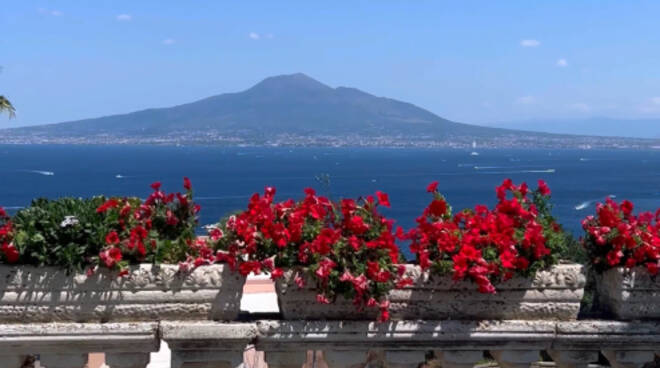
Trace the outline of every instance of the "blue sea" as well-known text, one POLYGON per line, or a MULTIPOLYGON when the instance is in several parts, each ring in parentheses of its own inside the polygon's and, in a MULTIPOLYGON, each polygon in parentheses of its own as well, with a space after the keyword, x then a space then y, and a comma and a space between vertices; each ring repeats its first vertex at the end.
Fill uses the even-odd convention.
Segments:
POLYGON ((554 213, 565 227, 580 236, 580 220, 594 211, 595 203, 610 195, 633 201, 639 210, 654 210, 660 207, 660 151, 534 150, 478 150, 478 156, 464 150, 334 148, 235 148, 199 146, 183 147, 161 146, 86 146, 0 145, 0 205, 12 211, 28 205, 36 197, 58 198, 64 196, 89 197, 97 194, 146 197, 150 191, 149 184, 160 180, 167 191, 182 190, 182 176, 188 176, 193 182, 196 201, 202 205, 200 225, 212 223, 229 213, 245 207, 250 196, 256 192, 262 192, 265 186, 276 186, 278 199, 300 198, 305 187, 314 187, 319 192, 334 199, 371 194, 378 190, 388 192, 393 207, 383 211, 405 229, 413 226, 415 219, 431 198, 425 191, 427 183, 438 180, 441 190, 455 210, 480 204, 494 205, 495 199, 494 188, 505 178, 512 178, 516 183, 526 181, 534 188, 538 179, 546 179, 553 193, 554 213))

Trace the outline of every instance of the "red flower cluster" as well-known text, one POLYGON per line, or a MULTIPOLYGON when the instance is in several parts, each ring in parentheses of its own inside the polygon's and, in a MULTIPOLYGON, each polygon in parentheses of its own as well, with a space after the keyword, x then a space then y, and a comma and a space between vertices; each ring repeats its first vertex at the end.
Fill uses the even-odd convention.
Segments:
POLYGON ((660 209, 655 214, 644 212, 637 215, 633 214, 633 204, 629 201, 625 200, 620 203, 615 202, 611 198, 607 198, 605 204, 598 203, 596 209, 596 216, 588 216, 581 222, 585 233, 583 244, 591 259, 593 265, 600 271, 620 266, 631 268, 643 264, 651 275, 657 275, 660 268, 660 209))
POLYGON ((438 273, 452 272, 455 280, 469 279, 475 282, 482 293, 495 293, 494 280, 507 280, 517 273, 526 274, 536 269, 556 262, 556 256, 551 255, 553 234, 562 231, 547 210, 547 200, 551 192, 546 183, 540 180, 536 191, 531 192, 526 183, 515 185, 510 179, 506 179, 496 190, 498 202, 493 211, 482 205, 475 206, 474 210, 464 210, 452 217, 451 210, 445 199, 437 190, 438 183, 434 182, 427 187, 427 191, 433 194, 433 199, 417 220, 417 226, 406 235, 411 241, 410 249, 416 256, 420 266, 424 269, 431 269, 438 273))
POLYGON ((143 202, 136 198, 111 198, 97 208, 97 213, 104 215, 110 231, 105 236, 105 246, 99 254, 99 265, 112 269, 117 268, 123 270, 130 261, 144 262, 142 261, 175 262, 184 255, 198 253, 194 243, 195 237, 194 229, 197 223, 197 217, 200 207, 193 202, 192 195, 192 187, 189 179, 184 177, 184 187, 187 193, 166 193, 161 190, 161 184, 157 182, 151 185, 153 191, 143 202))
POLYGON ((317 300, 322 303, 329 303, 340 294, 352 300, 357 308, 377 307, 381 309, 380 319, 388 319, 389 313, 385 297, 388 291, 395 287, 404 285, 398 265, 400 257, 392 229, 393 221, 385 218, 377 210, 380 205, 389 207, 389 196, 382 192, 357 200, 345 199, 338 203, 334 203, 324 196, 318 196, 312 188, 305 189, 305 198, 298 202, 291 199, 281 202, 274 202, 275 188, 267 187, 263 195, 255 194, 251 197, 247 210, 231 217, 209 232, 209 243, 216 251, 216 259, 237 259, 239 273, 244 275, 266 271, 275 279, 282 276, 285 268, 297 273, 295 280, 301 288, 306 282, 313 281, 318 292, 317 300))
POLYGON ((4 259, 8 263, 16 263, 19 259, 20 254, 18 250, 12 242, 13 238, 13 226, 10 218, 4 209, 0 206, 0 259, 4 259))

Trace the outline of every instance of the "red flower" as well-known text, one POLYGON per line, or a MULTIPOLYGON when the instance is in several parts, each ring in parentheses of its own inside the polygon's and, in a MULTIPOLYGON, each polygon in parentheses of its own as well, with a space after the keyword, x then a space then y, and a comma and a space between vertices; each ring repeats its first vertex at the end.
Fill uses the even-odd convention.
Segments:
POLYGON ((388 309, 382 309, 380 313, 378 321, 381 322, 385 322, 389 320, 390 318, 390 314, 388 309))
POLYGON ((623 253, 620 251, 613 250, 607 253, 607 260, 609 265, 611 266, 615 266, 619 264, 621 260, 621 257, 623 257, 623 253))
POLYGON ((390 206, 389 198, 388 194, 381 191, 376 191, 376 195, 378 199, 379 204, 381 205, 389 208, 390 206))
POLYGON ((260 274, 261 270, 261 263, 258 261, 245 261, 239 265, 239 273, 244 276, 246 276, 250 274, 251 273, 260 274))
POLYGON ((430 193, 436 192, 438 187, 438 181, 434 181, 427 186, 426 191, 430 193))
POLYGON ((507 250, 506 250, 501 253, 500 258, 501 263, 502 267, 506 268, 511 269, 515 268, 515 261, 516 257, 511 251, 507 250))
POLYGON ((266 187, 264 193, 264 195, 266 198, 273 199, 276 193, 276 188, 274 187, 266 187))
POLYGON ((538 182, 538 190, 541 195, 545 196, 549 196, 551 193, 551 192, 548 186, 544 180, 539 179, 538 182))
POLYGON ((209 231, 209 235, 212 241, 216 242, 220 240, 223 236, 223 231, 217 228, 214 228, 209 231))
POLYGON ((277 280, 277 279, 282 277, 284 273, 284 271, 280 268, 274 268, 271 272, 271 279, 273 280, 277 280))
POLYGON ((323 280, 327 279, 330 275, 331 271, 336 267, 336 263, 330 259, 326 258, 325 258, 319 262, 319 267, 315 273, 319 278, 323 280))
POLYGON ((357 215, 355 215, 350 218, 348 223, 347 226, 349 230, 353 233, 357 235, 361 235, 369 230, 369 226, 368 225, 364 223, 364 221, 362 217, 357 215))
POLYGON ((325 304, 330 304, 330 300, 324 295, 320 294, 317 294, 316 299, 318 303, 325 304))
POLYGON ((629 200, 624 200, 621 204, 621 206, 620 207, 625 217, 629 217, 631 214, 633 210, 634 206, 629 200))
POLYGON ((119 205, 119 202, 117 200, 113 199, 109 199, 103 204, 97 208, 96 212, 99 213, 103 213, 110 209, 115 208, 119 205))
POLYGON ((113 247, 99 253, 99 258, 107 268, 113 268, 116 264, 122 260, 122 254, 120 248, 113 247))
POLYGON ((8 244, 6 243, 1 246, 0 250, 4 253, 6 261, 11 264, 16 263, 19 259, 20 255, 17 249, 13 244, 8 244))
MULTIPOLYGON (((183 179, 183 183, 184 189, 188 190, 186 191, 191 191, 192 189, 192 187, 190 179, 188 177, 184 177, 183 179)), ((154 190, 159 190, 157 189, 156 189, 154 190)))
POLYGON ((120 240, 118 235, 116 231, 111 231, 111 232, 107 234, 105 240, 107 245, 114 245, 118 244, 120 240))
POLYGON ((434 199, 429 206, 427 210, 428 214, 432 215, 433 216, 440 217, 446 214, 447 210, 447 205, 445 201, 441 199, 434 199))
POLYGON ((158 182, 155 182, 150 185, 153 190, 155 191, 159 191, 162 185, 161 182, 157 181, 158 182))

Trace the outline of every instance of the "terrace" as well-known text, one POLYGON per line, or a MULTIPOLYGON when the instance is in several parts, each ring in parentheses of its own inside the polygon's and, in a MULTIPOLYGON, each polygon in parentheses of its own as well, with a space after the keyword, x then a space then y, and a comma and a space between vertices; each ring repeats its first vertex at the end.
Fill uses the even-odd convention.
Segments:
MULTIPOLYGON (((429 220, 401 238, 409 239, 419 256, 418 263, 403 264, 392 229, 375 208, 389 205, 388 195, 377 191, 376 198, 362 202, 343 201, 340 205, 347 221, 335 220, 333 204, 309 190, 304 201, 273 204, 274 188, 251 198, 250 209, 209 230, 209 237, 196 237, 192 231, 180 232, 188 237, 165 242, 158 231, 147 232, 139 224, 123 231, 124 241, 114 228, 100 230, 107 245, 98 255, 100 264, 81 273, 54 266, 39 267, 23 252, 24 265, 17 250, 28 237, 9 238, 1 247, 8 264, 0 264, 0 367, 97 368, 103 364, 111 368, 182 368, 417 367, 467 368, 492 363, 504 368, 523 368, 532 366, 587 367, 595 364, 621 368, 633 368, 655 363, 660 350, 660 286, 657 251, 659 224, 648 215, 632 216, 632 203, 608 201, 598 217, 585 222, 588 238, 583 245, 591 252, 606 252, 610 267, 591 275, 597 287, 587 285, 588 273, 600 266, 600 253, 594 253, 591 268, 559 256, 566 238, 546 211, 529 216, 533 208, 525 187, 506 181, 497 189, 499 204, 492 212, 483 207, 462 216, 473 216, 466 223, 480 229, 480 221, 510 219, 508 232, 492 226, 487 234, 462 227, 461 217, 447 217, 448 207, 433 182, 428 188, 434 199, 424 211, 429 220), (307 241, 292 239, 275 244, 278 225, 303 226, 295 216, 302 213, 315 214, 297 217, 318 228, 307 241), (124 256, 144 260, 148 251, 174 250, 177 243, 186 253, 170 263, 120 263, 124 256), (599 308, 593 309, 601 319, 585 319, 580 304, 590 297, 599 308), (451 261, 452 273, 431 268, 428 250, 438 266, 451 261), (617 221, 622 235, 608 231, 600 221, 617 221), (286 256, 297 262, 316 262, 286 269, 286 256), (510 247, 490 247, 502 239, 515 246, 516 257, 510 247), (621 241, 627 244, 626 253, 609 250, 621 241), (514 223, 525 236, 521 240, 513 239, 514 223), (274 238, 257 243, 255 234, 274 238), (263 219, 285 219, 283 223, 265 223, 263 219), (484 250, 474 248, 485 235, 484 250), (273 261, 282 256, 283 270, 273 261), (603 234, 612 234, 609 244, 603 234), (506 191, 516 196, 507 200, 506 191), (253 272, 262 276, 245 277, 253 272)), ((140 206, 140 200, 112 199, 82 204, 95 216, 114 211, 127 220, 147 221, 141 212, 166 214, 168 227, 174 212, 193 227, 196 208, 179 192, 176 204, 159 199, 167 198, 155 182, 153 195, 140 206), (129 210, 133 204, 139 216, 128 217, 129 210)), ((540 181, 533 199, 542 210, 551 191, 540 181)), ((12 219, 5 214, 4 238, 14 236, 12 219)), ((190 181, 184 179, 187 196, 192 196, 190 181)))
POLYGON ((38 354, 39 360, 35 365, 50 368, 146 368, 229 368, 372 367, 411 368, 420 366, 454 368, 467 368, 488 362, 485 356, 504 368, 543 367, 552 366, 574 368, 608 364, 617 368, 641 367, 654 362, 656 354, 660 355, 660 321, 579 320, 575 321, 529 320, 412 320, 383 322, 338 320, 326 321, 278 320, 275 290, 264 277, 248 279, 242 301, 243 312, 239 321, 227 322, 200 320, 149 322, 85 323, 37 323, 0 325, 0 358, 6 368, 21 368, 28 355, 38 354))

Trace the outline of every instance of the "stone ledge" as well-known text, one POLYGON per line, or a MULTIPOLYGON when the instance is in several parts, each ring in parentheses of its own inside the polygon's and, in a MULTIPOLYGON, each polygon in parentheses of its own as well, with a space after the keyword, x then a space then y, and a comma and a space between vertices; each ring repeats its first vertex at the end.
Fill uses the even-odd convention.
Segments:
POLYGON ((151 352, 158 351, 160 344, 158 323, 110 323, 106 324, 88 323, 46 323, 44 324, 18 324, 0 325, 0 355, 4 352, 14 354, 72 353, 109 352, 151 352))

